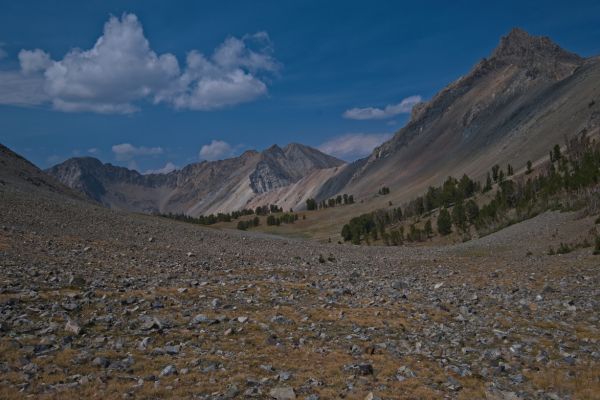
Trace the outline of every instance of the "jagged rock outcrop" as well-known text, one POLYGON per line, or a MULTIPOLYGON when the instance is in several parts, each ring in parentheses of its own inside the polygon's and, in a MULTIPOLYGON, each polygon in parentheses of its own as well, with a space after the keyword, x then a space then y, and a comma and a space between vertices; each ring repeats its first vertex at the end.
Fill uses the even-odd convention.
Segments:
POLYGON ((325 169, 340 166, 344 163, 333 157, 329 156, 309 147, 294 143, 288 145, 283 149, 275 145, 266 150, 262 154, 263 158, 257 165, 256 169, 250 176, 250 183, 252 188, 255 193, 263 193, 289 185, 308 175, 312 171, 318 169, 325 169))

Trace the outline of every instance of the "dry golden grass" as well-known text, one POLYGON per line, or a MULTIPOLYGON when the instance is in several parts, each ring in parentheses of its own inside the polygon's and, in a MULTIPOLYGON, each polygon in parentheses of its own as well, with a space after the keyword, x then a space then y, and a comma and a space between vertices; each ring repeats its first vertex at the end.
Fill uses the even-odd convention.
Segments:
MULTIPOLYGON (((442 309, 435 304, 423 305, 426 298, 418 292, 411 293, 410 302, 373 303, 368 297, 354 302, 351 295, 343 295, 338 303, 328 304, 324 300, 330 295, 310 286, 290 269, 270 269, 268 275, 277 274, 281 279, 273 283, 260 269, 251 267, 238 272, 254 278, 241 280, 238 286, 223 286, 211 283, 205 286, 189 287, 181 293, 178 286, 165 286, 141 290, 113 291, 96 291, 96 297, 106 296, 109 302, 117 302, 132 296, 149 302, 160 296, 166 307, 157 310, 145 308, 147 315, 155 315, 173 321, 176 325, 165 333, 145 333, 114 330, 101 324, 86 327, 86 334, 89 338, 104 336, 111 340, 119 338, 125 341, 125 350, 102 349, 94 352, 93 356, 103 356, 112 361, 123 359, 129 353, 135 360, 131 373, 114 371, 109 379, 103 378, 105 372, 88 362, 76 367, 77 373, 94 377, 89 383, 36 397, 54 399, 72 398, 121 399, 124 392, 132 392, 136 398, 186 398, 196 394, 221 393, 232 383, 244 390, 248 377, 273 379, 276 372, 265 371, 260 365, 270 364, 278 371, 293 371, 293 376, 286 384, 298 389, 312 378, 323 382, 322 386, 311 387, 311 391, 325 399, 341 397, 362 399, 371 391, 384 398, 413 399, 437 399, 443 396, 443 386, 449 375, 438 363, 422 357, 393 356, 390 352, 379 350, 375 345, 385 340, 376 332, 383 331, 401 336, 406 332, 421 331, 433 322, 446 325, 456 314, 456 304, 444 303, 442 309), (157 376, 165 365, 174 364, 180 371, 196 358, 200 358, 204 364, 213 362, 223 364, 225 371, 204 372, 194 367, 186 374, 162 378, 159 387, 148 381, 138 387, 133 377, 157 376), (188 308, 192 317, 197 312, 211 317, 224 316, 232 320, 242 315, 249 317, 249 322, 188 327, 190 315, 183 315, 178 304, 187 302, 198 304, 198 309, 188 308), (353 372, 344 370, 344 365, 370 361, 375 369, 374 375, 352 379, 354 391, 343 394, 353 372), (364 352, 353 356, 349 348, 353 342, 344 339, 355 327, 375 329, 371 339, 358 343, 364 352), (149 351, 170 342, 185 344, 178 356, 150 356, 149 351), (405 364, 418 375, 400 382, 396 377, 397 369, 405 364), (208 305, 213 298, 219 298, 225 303, 236 304, 236 308, 211 309, 208 305), (139 351, 136 346, 143 335, 153 339, 147 352, 139 351), (328 335, 323 339, 315 332, 306 329, 313 322, 328 335), (270 321, 273 315, 281 315, 292 322, 281 325, 270 321), (271 333, 276 334, 281 346, 275 346, 266 341, 271 333), (246 304, 237 300, 240 293, 258 302, 246 304), (239 333, 224 335, 229 327, 243 330, 239 333), (278 305, 271 306, 274 292, 278 295, 278 305), (270 330, 264 330, 258 323, 269 324, 270 330), (297 345, 300 337, 305 339, 304 345, 297 345)), ((528 372, 527 377, 535 388, 573 394, 573 398, 592 399, 598 392, 598 374, 592 372, 595 366, 589 364, 587 373, 577 367, 575 377, 568 378, 550 370, 528 372)), ((75 347, 34 359, 41 371, 33 385, 32 394, 43 384, 59 384, 68 382, 73 373, 72 360, 79 353, 75 347)), ((459 274, 443 278, 447 286, 455 281, 483 289, 490 284, 511 287, 511 277, 492 280, 472 263, 464 265, 459 274)), ((565 329, 561 325, 536 318, 527 318, 518 316, 496 318, 498 328, 529 327, 547 330, 565 329)), ((485 381, 479 377, 457 377, 464 388, 456 394, 460 399, 485 398, 485 381)), ((48 302, 62 302, 65 298, 83 294, 79 289, 68 288, 60 290, 40 291, 38 296, 48 302)), ((0 338, 0 353, 5 361, 16 366, 19 361, 19 353, 8 338, 0 338)), ((574 328, 580 338, 598 339, 598 330, 581 323, 574 328)), ((23 393, 0 385, 0 399, 24 398, 23 393)), ((533 350, 554 348, 555 343, 551 337, 541 337, 533 350)), ((20 373, 2 374, 5 382, 15 386, 24 381, 20 373)), ((82 320, 90 318, 94 310, 84 305, 77 315, 82 320)), ((228 272, 215 271, 209 281, 217 280, 228 272)), ((20 344, 36 344, 35 339, 24 336, 20 344)), ((62 327, 65 321, 56 317, 53 321, 62 327)), ((57 341, 67 334, 59 330, 57 341)), ((335 279, 335 276, 321 276, 322 279, 335 279)), ((10 298, 10 294, 2 294, 0 298, 10 298)))
POLYGON ((539 371, 531 371, 525 374, 528 379, 530 379, 534 387, 549 392, 554 392, 560 395, 569 394, 570 398, 584 400, 596 400, 600 398, 600 367, 596 364, 591 364, 587 365, 583 364, 567 368, 544 368, 539 371))

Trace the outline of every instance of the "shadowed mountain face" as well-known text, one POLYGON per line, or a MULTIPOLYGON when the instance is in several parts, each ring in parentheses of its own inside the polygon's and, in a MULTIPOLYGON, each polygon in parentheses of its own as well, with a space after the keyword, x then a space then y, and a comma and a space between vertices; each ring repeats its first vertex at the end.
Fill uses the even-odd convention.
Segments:
POLYGON ((84 197, 78 192, 66 186, 54 178, 48 175, 24 158, 0 143, 0 189, 9 188, 27 192, 35 188, 67 196, 73 198, 83 199, 84 197))
POLYGON ((470 72, 442 90, 428 102, 414 106, 410 122, 391 139, 375 149, 370 156, 351 165, 324 185, 320 196, 327 197, 334 191, 343 191, 360 196, 367 196, 376 192, 378 187, 385 185, 393 188, 407 200, 424 190, 429 185, 438 184, 449 175, 459 176, 464 173, 480 178, 496 163, 504 166, 508 162, 519 169, 529 160, 535 160, 546 155, 549 148, 556 143, 564 143, 564 137, 593 127, 597 122, 598 106, 589 106, 600 97, 600 63, 598 59, 584 59, 559 47, 548 38, 531 36, 523 30, 515 29, 504 37, 490 57, 479 62, 470 72))
POLYGON ((281 148, 275 145, 262 152, 248 151, 237 157, 219 161, 195 163, 167 174, 154 174, 144 175, 126 168, 105 164, 94 158, 72 158, 47 170, 48 173, 70 187, 84 193, 89 197, 113 208, 147 212, 181 212, 194 215, 223 211, 234 211, 249 206, 250 202, 259 195, 289 186, 317 171, 342 166, 344 162, 309 147, 298 144, 291 144, 281 148))

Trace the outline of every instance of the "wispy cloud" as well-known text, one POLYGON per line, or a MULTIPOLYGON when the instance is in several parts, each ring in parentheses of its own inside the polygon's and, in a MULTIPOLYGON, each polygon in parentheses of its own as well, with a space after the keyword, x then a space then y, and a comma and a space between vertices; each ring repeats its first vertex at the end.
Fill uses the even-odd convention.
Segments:
POLYGON ((347 110, 343 113, 343 117, 348 119, 361 120, 384 119, 391 118, 400 114, 410 113, 414 105, 415 105, 422 101, 422 97, 417 95, 403 99, 400 103, 388 105, 383 108, 368 107, 364 108, 354 108, 347 110))
POLYGON ((325 153, 350 161, 369 155, 374 148, 392 137, 392 134, 388 133, 376 134, 351 133, 335 137, 318 146, 318 149, 325 153))
POLYGON ((113 145, 112 147, 112 151, 118 161, 128 161, 138 156, 158 155, 163 153, 163 149, 160 147, 147 147, 143 146, 137 147, 129 143, 121 143, 123 144, 113 145))
POLYGON ((177 169, 177 166, 171 162, 167 162, 164 167, 157 169, 151 170, 153 169, 147 170, 143 173, 145 174, 166 174, 171 172, 177 169))
POLYGON ((30 50, 22 49, 19 53, 20 70, 0 72, 0 104, 23 105, 34 105, 50 103, 55 110, 70 112, 89 111, 99 113, 114 113, 127 114, 137 111, 142 101, 146 100, 155 103, 165 103, 177 109, 211 110, 253 100, 267 93, 266 77, 279 69, 280 65, 272 56, 272 46, 268 35, 264 32, 245 36, 241 38, 229 37, 207 57, 195 49, 188 52, 185 65, 180 68, 177 58, 171 53, 158 54, 151 48, 138 18, 133 14, 123 14, 122 18, 111 17, 106 23, 102 34, 90 50, 71 49, 62 59, 54 60, 49 53, 41 49, 30 50))
POLYGON ((0 104, 12 105, 24 107, 29 107, 41 104, 49 100, 48 96, 45 92, 43 86, 44 82, 42 76, 28 76, 18 71, 0 71, 0 104))
POLYGON ((234 150, 227 142, 219 140, 212 140, 210 144, 204 145, 201 148, 199 152, 199 158, 202 160, 206 160, 211 161, 221 159, 232 155, 234 150))

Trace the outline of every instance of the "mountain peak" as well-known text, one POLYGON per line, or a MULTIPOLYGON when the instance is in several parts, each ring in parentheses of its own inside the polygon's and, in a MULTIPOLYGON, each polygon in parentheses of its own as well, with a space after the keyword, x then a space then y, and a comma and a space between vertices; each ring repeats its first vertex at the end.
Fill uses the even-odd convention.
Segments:
POLYGON ((557 63, 578 64, 583 60, 579 56, 563 49, 546 36, 533 36, 521 28, 515 27, 507 35, 502 37, 498 46, 494 51, 489 59, 491 60, 524 66, 528 67, 534 65, 539 66, 540 64, 557 63))
POLYGON ((306 148, 309 147, 302 144, 294 142, 293 142, 288 144, 282 149, 285 151, 291 149, 302 148, 306 148))
POLYGON ((283 149, 276 144, 274 144, 269 147, 270 148, 265 149, 262 153, 266 155, 284 154, 283 153, 283 149))
POLYGON ((535 41, 535 37, 523 29, 519 27, 514 27, 508 34, 501 38, 501 42, 512 44, 527 45, 535 41))

